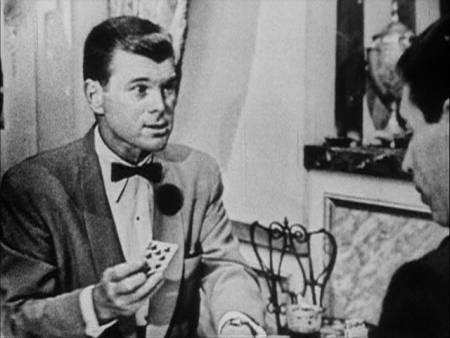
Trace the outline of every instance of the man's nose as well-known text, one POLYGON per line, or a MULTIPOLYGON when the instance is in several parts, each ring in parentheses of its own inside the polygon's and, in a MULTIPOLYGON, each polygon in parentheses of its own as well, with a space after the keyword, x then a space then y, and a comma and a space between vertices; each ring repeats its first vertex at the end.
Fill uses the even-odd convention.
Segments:
POLYGON ((146 105, 146 110, 150 113, 159 113, 165 110, 165 102, 164 97, 162 91, 158 88, 153 88, 149 93, 147 97, 147 99, 145 103, 146 105))

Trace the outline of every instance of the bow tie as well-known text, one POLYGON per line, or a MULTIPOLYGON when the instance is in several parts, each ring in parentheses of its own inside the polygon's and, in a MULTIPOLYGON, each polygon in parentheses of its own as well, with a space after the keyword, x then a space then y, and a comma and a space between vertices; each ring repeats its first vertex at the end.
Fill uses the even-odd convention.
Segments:
POLYGON ((132 167, 128 166, 118 163, 112 163, 111 168, 111 181, 114 182, 137 175, 141 176, 153 183, 159 183, 162 179, 162 167, 161 163, 156 162, 152 162, 138 167, 132 167))

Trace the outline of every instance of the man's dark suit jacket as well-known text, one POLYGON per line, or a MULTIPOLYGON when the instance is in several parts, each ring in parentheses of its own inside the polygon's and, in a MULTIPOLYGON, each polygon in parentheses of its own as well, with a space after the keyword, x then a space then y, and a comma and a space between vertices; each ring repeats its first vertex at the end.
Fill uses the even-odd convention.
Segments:
MULTIPOLYGON (((8 171, 4 176, 0 190, 2 330, 4 336, 33 337, 83 337, 85 328, 79 305, 79 294, 83 288, 100 280, 102 272, 108 267, 121 263, 124 259, 105 192, 98 160, 94 148, 93 129, 84 138, 58 149, 41 154, 25 161, 8 171)), ((221 317, 228 311, 240 311, 252 317, 259 323, 263 323, 263 307, 258 285, 244 266, 232 261, 242 262, 237 241, 233 235, 221 199, 222 185, 217 164, 207 155, 180 145, 168 145, 166 149, 156 155, 165 170, 162 184, 173 184, 183 192, 184 200, 181 210, 173 216, 165 215, 155 207, 153 226, 153 239, 179 244, 178 251, 165 273, 166 282, 151 298, 149 311, 150 335, 156 337, 170 336, 175 337, 192 336, 199 316, 199 292, 201 288, 207 302, 212 325, 216 328, 221 317)), ((120 319, 118 323, 103 333, 102 337, 135 337, 135 316, 120 319)))
POLYGON ((420 259, 407 263, 398 269, 392 279, 385 298, 377 332, 377 338, 448 338, 450 333, 449 300, 449 237, 447 237, 438 248, 420 259))

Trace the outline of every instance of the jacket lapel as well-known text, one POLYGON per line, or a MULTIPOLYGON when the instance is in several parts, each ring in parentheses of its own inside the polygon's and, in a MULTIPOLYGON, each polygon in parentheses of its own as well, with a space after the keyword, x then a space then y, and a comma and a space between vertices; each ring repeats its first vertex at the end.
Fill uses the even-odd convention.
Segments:
MULTIPOLYGON (((103 272, 107 268, 116 265, 125 261, 116 229, 106 194, 100 167, 94 147, 94 133, 92 128, 84 138, 84 151, 80 165, 80 169, 83 211, 84 223, 88 237, 96 274, 99 281, 103 272)), ((135 320, 134 316, 119 319, 120 329, 124 337, 132 337, 136 326, 135 320)))
POLYGON ((110 208, 107 199, 100 168, 97 156, 94 149, 94 134, 92 128, 84 139, 84 150, 83 159, 81 165, 81 184, 83 204, 83 214, 96 272, 99 279, 104 270, 109 267, 125 261, 121 248, 110 208))
MULTIPOLYGON (((184 241, 182 217, 180 211, 173 216, 165 215, 160 211, 154 202, 153 239, 166 242, 174 243, 178 245, 178 250, 170 263, 164 273, 165 282, 150 300, 147 333, 147 337, 162 337, 166 334, 174 312, 178 297, 183 266, 184 248, 184 241)), ((163 161, 164 173, 163 182, 155 186, 155 190, 160 186, 169 183, 173 184, 180 188, 180 184, 175 179, 175 175, 171 172, 169 163, 163 161)))
MULTIPOLYGON (((84 138, 84 152, 81 157, 80 169, 81 183, 81 195, 83 207, 83 216, 98 280, 105 269, 125 261, 111 211, 107 199, 99 162, 94 147, 94 129, 92 128, 84 138)), ((153 239, 178 244, 178 250, 164 273, 165 282, 153 296, 150 300, 147 333, 147 337, 163 337, 167 332, 177 303, 183 266, 184 246, 183 225, 180 211, 173 216, 163 215, 153 201, 154 206, 153 229, 153 239)), ((119 319, 121 331, 124 337, 133 337, 136 325, 134 316, 119 319)), ((180 183, 176 181, 175 175, 171 172, 169 163, 160 159, 163 165, 164 171, 163 181, 154 188, 166 183, 170 183, 180 187, 180 183)))

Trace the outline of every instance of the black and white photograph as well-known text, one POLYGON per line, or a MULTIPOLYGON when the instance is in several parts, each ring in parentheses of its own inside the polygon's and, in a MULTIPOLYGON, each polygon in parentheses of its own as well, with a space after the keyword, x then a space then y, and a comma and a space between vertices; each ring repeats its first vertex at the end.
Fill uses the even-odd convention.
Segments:
POLYGON ((0 99, 0 338, 450 338, 449 225, 450 5, 448 0, 1 0, 0 99))

